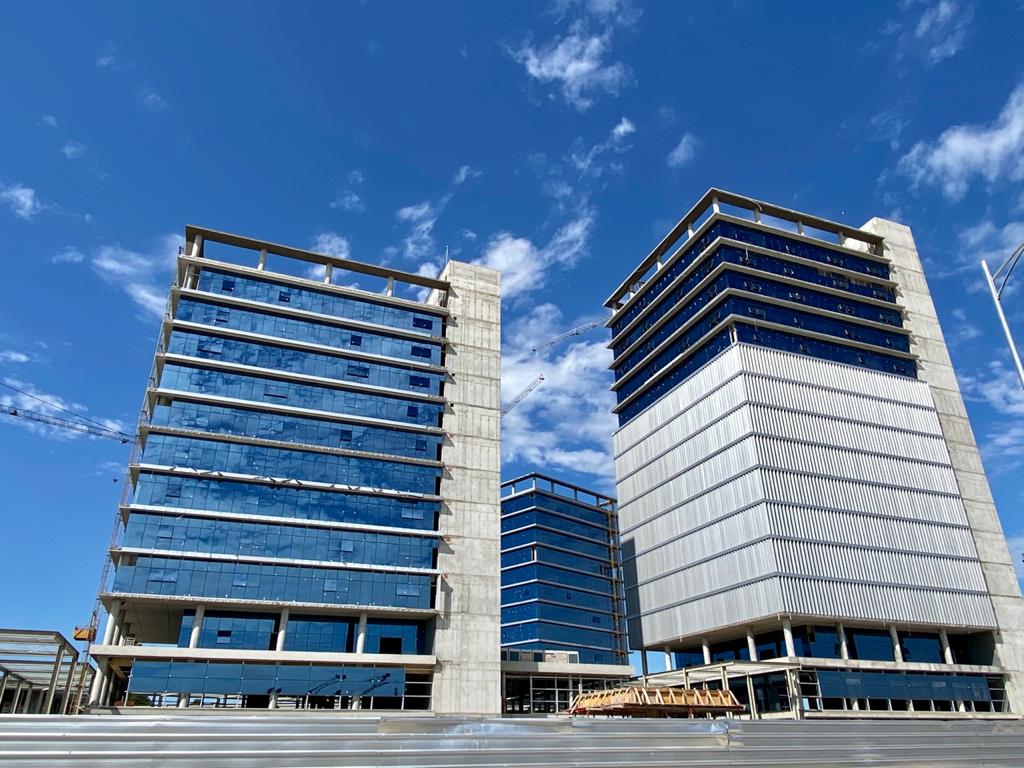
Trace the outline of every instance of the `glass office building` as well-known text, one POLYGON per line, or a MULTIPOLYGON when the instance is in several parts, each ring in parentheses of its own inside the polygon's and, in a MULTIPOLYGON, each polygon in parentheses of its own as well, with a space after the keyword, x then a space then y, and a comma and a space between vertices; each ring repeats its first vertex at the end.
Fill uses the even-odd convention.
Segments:
MULTIPOLYGON (((482 551, 498 556, 498 527, 492 521, 452 544, 450 535, 498 510, 496 491, 473 499, 482 509, 469 510, 463 502, 480 483, 476 471, 497 477, 497 381, 480 374, 494 366, 499 350, 466 335, 476 310, 498 301, 496 272, 452 262, 436 280, 190 226, 169 299, 111 551, 112 577, 100 597, 110 614, 103 640, 91 649, 101 668, 92 694, 94 705, 497 711, 498 652, 470 643, 451 658, 462 623, 498 625, 497 577, 456 607, 440 597, 477 578, 475 562, 482 551), (476 661, 481 699, 461 702, 450 690, 464 665, 476 661), (448 414, 461 405, 461 415, 492 416, 454 423, 448 414), (426 302, 400 297, 426 288, 426 302), (354 280, 380 290, 343 286, 354 280)), ((497 314, 491 307, 479 322, 496 334, 497 314)))
POLYGON ((622 615, 623 601, 616 506, 613 498, 533 472, 501 484, 501 638, 505 712, 509 714, 549 714, 567 709, 573 695, 581 691, 609 687, 631 676, 622 615))
POLYGON ((614 438, 629 635, 633 648, 664 652, 672 677, 730 687, 755 713, 803 716, 877 716, 878 712, 996 716, 1023 710, 1018 680, 1024 664, 1024 610, 1011 562, 911 233, 905 226, 879 219, 854 228, 719 190, 710 190, 608 299, 619 429, 614 438))

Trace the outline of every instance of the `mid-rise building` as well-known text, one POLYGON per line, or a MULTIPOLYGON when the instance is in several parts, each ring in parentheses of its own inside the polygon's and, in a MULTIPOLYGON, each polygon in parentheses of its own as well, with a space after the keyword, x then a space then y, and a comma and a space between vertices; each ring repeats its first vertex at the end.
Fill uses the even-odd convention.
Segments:
POLYGON ((435 279, 197 227, 188 227, 160 336, 111 551, 113 577, 100 596, 109 614, 104 635, 90 650, 100 666, 90 701, 95 705, 212 706, 216 707, 428 710, 439 713, 496 714, 500 703, 499 612, 499 277, 493 270, 451 261, 435 279))
POLYGON ((633 676, 626 647, 616 505, 614 498, 533 472, 501 484, 501 632, 504 711, 509 714, 550 714, 566 710, 577 692, 613 686, 633 676))
POLYGON ((729 686, 756 714, 785 716, 1000 715, 1024 712, 1024 605, 911 231, 894 222, 874 218, 859 229, 712 188, 608 299, 619 423, 614 446, 630 643, 639 650, 664 652, 670 670, 662 681, 729 686))

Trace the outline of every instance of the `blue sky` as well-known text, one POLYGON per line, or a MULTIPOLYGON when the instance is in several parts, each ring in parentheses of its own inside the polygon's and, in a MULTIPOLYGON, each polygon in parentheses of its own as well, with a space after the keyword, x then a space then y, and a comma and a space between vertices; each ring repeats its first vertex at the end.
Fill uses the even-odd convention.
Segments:
MULTIPOLYGON (((0 322, 0 380, 118 428, 133 430, 150 366, 159 315, 186 222, 423 272, 437 271, 447 246, 453 257, 504 268, 504 395, 508 400, 540 372, 546 383, 505 420, 504 475, 538 469, 611 492, 609 357, 603 329, 532 354, 536 343, 603 314, 602 301, 708 186, 717 186, 857 225, 876 215, 900 219, 914 229, 1016 562, 1024 545, 1024 403, 976 263, 984 256, 999 261, 1024 238, 1024 73, 1019 56, 1024 17, 1020 2, 912 1, 898 3, 757 3, 661 3, 637 8, 612 0, 546 3, 362 3, 6 4, 0 29, 0 232, 5 251, 0 322)), ((74 437, 3 418, 0 422, 0 510, 3 514, 0 625, 63 629, 89 619, 128 449, 112 441, 74 437)), ((1024 304, 1019 291, 1006 298, 1017 333, 1024 339, 1024 304)))

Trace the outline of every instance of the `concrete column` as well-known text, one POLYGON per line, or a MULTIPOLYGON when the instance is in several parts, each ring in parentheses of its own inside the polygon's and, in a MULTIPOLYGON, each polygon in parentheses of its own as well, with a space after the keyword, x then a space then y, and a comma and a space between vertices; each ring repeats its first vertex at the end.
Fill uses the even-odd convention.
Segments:
POLYGON ((281 652, 285 650, 287 627, 290 615, 288 608, 284 608, 281 612, 279 622, 279 628, 276 640, 275 650, 281 652))
POLYGON ((838 623, 836 628, 839 642, 840 658, 845 660, 849 659, 848 645, 844 626, 842 623, 838 623))
POLYGON ((205 605, 199 605, 196 609, 191 630, 189 644, 188 648, 198 648, 203 623, 205 616, 205 605))
POLYGON ((786 673, 791 702, 791 707, 794 719, 802 719, 802 701, 799 686, 799 682, 796 670, 790 669, 786 673))
POLYGON ((124 605, 120 601, 116 601, 112 606, 108 614, 107 621, 105 626, 102 644, 107 645, 112 644, 114 628, 120 619, 120 615, 124 605))
POLYGON ((107 673, 105 676, 99 699, 100 706, 108 706, 111 689, 114 676, 113 670, 108 668, 107 673))
POLYGON ((386 284, 385 293, 386 296, 393 296, 394 290, 394 277, 389 277, 386 284))
POLYGON ((750 658, 750 661, 758 661, 758 655, 757 648, 753 632, 748 628, 746 632, 746 636, 748 649, 748 654, 750 658))
POLYGON ((796 657, 797 655, 795 649, 791 620, 788 617, 783 619, 783 629, 786 654, 789 657, 796 657))
POLYGON ((13 714, 17 712, 17 707, 19 698, 24 686, 23 681, 19 680, 15 688, 12 698, 10 710, 10 713, 13 714))
MULTIPOLYGON (((648 663, 647 654, 646 650, 641 649, 640 654, 642 670, 642 678, 645 685, 646 685, 649 676, 648 669, 648 663)), ((0 696, 2 696, 2 692, 0 692, 0 696)))
POLYGON ((78 664, 77 660, 73 660, 69 665, 69 670, 66 679, 64 689, 64 696, 61 709, 61 714, 71 714, 70 710, 71 706, 72 694, 74 682, 74 675, 78 664))
POLYGON ((100 699, 107 674, 108 674, 108 663, 102 660, 98 662, 98 668, 93 680, 89 696, 89 703, 92 704, 100 705, 100 699))
POLYGON ((955 661, 952 650, 949 644, 947 631, 943 628, 939 628, 939 637, 944 660, 946 664, 954 664, 955 661))
POLYGON ((121 644, 121 625, 119 620, 118 622, 114 624, 113 631, 111 639, 111 644, 116 646, 121 644))
POLYGON ((202 235, 196 235, 190 255, 193 258, 200 258, 202 249, 203 239, 202 235))
POLYGON ((8 686, 9 676, 6 672, 0 680, 0 705, 2 705, 2 701, 4 697, 6 690, 8 686))
POLYGON ((267 249, 261 249, 258 262, 257 269, 264 272, 267 258, 267 249))
POLYGON ((44 700, 42 710, 43 714, 49 714, 51 710, 63 661, 65 650, 62 645, 58 650, 57 654, 55 658, 54 666, 44 700))
POLYGON ((22 710, 22 713, 29 713, 33 697, 33 687, 30 685, 26 685, 26 693, 22 710))
POLYGON ((902 651, 899 640, 897 629, 895 625, 890 625, 889 630, 893 648, 894 658, 896 662, 902 663, 904 660, 902 651))
POLYGON ((325 274, 323 280, 323 284, 330 284, 332 279, 333 269, 333 264, 325 264, 325 274))
POLYGON ((665 671, 671 671, 673 668, 671 652, 669 647, 665 645, 664 651, 665 671))
POLYGON ((755 693, 752 677, 753 676, 747 675, 746 678, 747 691, 749 703, 749 714, 751 720, 757 719, 758 713, 756 704, 755 693))
POLYGON ((359 617, 355 646, 355 653, 360 654, 365 653, 365 645, 367 621, 368 615, 364 611, 359 617))
POLYGON ((705 638, 701 639, 704 663, 705 664, 711 664, 711 654, 709 641, 705 638))

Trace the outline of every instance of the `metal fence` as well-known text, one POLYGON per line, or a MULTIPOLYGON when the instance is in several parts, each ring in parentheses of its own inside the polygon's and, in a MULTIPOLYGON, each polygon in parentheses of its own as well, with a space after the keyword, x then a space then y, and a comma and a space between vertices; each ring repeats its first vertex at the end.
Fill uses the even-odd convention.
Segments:
POLYGON ((1017 766, 1024 764, 1024 722, 1014 720, 908 721, 829 721, 643 720, 584 718, 516 719, 469 719, 392 717, 351 719, 345 717, 308 715, 169 714, 75 717, 49 716, 0 716, 0 762, 19 765, 148 766, 393 766, 424 767, 572 766, 579 768, 638 766, 1017 766))

